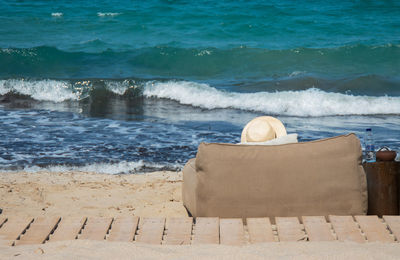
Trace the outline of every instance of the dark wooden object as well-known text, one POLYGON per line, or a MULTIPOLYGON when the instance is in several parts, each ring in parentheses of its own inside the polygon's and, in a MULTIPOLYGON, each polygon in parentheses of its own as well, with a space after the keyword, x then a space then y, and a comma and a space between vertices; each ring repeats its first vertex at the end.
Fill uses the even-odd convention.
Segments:
POLYGON ((365 172, 366 172, 368 188, 368 215, 376 215, 380 216, 385 215, 399 215, 400 191, 400 162, 381 162, 365 163, 363 164, 365 172))

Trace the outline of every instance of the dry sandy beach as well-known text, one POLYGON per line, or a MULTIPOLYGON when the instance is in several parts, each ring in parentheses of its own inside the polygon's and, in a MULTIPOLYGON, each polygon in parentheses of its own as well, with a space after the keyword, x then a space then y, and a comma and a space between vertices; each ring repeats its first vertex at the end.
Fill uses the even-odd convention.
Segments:
POLYGON ((215 245, 189 246, 165 246, 137 245, 127 242, 105 242, 82 240, 76 240, 74 241, 58 242, 48 243, 41 245, 7 247, 0 247, 0 259, 115 259, 224 259, 228 260, 235 259, 278 259, 282 260, 291 259, 312 260, 327 259, 331 260, 338 259, 347 259, 351 260, 360 259, 383 259, 387 260, 394 259, 399 259, 400 253, 400 248, 398 244, 382 244, 378 243, 364 244, 333 242, 320 242, 306 243, 298 242, 276 243, 270 243, 255 245, 249 245, 240 247, 215 245))
POLYGON ((182 204, 181 194, 182 172, 157 172, 142 174, 116 175, 81 172, 60 173, 44 172, 29 173, 23 172, 0 173, 0 206, 3 210, 3 215, 10 215, 37 216, 41 215, 62 216, 115 216, 131 214, 142 216, 188 216, 182 204))
MULTIPOLYGON (((3 210, 4 215, 38 216, 43 215, 72 216, 115 216, 132 214, 140 216, 188 216, 182 204, 181 193, 182 172, 157 172, 140 175, 111 175, 81 172, 67 173, 53 173, 47 172, 29 173, 0 173, 0 206, 3 210)), ((400 245, 396 243, 388 244, 375 243, 363 244, 337 242, 309 243, 271 243, 238 247, 213 245, 205 246, 153 246, 141 244, 121 242, 105 242, 81 240, 54 242, 41 245, 21 246, 10 247, 0 246, 0 259, 135 259, 239 259, 389 259, 398 259, 400 255, 400 245)))

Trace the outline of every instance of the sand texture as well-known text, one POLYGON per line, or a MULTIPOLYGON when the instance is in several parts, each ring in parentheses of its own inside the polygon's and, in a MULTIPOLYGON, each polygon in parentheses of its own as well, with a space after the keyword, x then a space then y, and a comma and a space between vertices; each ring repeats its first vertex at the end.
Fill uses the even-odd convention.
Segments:
POLYGON ((397 244, 389 244, 375 243, 363 244, 335 242, 319 242, 301 243, 303 242, 271 243, 253 245, 249 245, 240 247, 216 245, 186 246, 167 246, 137 245, 133 243, 125 242, 113 242, 81 240, 48 243, 41 245, 6 247, 0 247, 0 258, 5 259, 119 259, 225 259, 229 260, 234 259, 299 259, 303 260, 330 259, 364 259, 383 259, 387 260, 400 258, 400 246, 397 244))
POLYGON ((16 173, 0 173, 0 206, 3 210, 3 214, 9 216, 18 215, 35 217, 40 215, 55 216, 108 216, 115 217, 121 215, 156 216, 188 216, 182 204, 181 186, 182 182, 182 172, 157 172, 144 174, 116 175, 100 174, 83 172, 67 173, 56 173, 46 172, 30 173, 18 172, 16 173))

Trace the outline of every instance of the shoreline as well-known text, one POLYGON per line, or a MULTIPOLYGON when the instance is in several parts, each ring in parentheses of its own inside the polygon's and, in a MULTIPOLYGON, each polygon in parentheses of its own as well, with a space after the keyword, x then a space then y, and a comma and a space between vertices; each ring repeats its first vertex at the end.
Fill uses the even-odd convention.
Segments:
POLYGON ((115 175, 87 172, 37 172, 33 173, 23 172, 0 172, 0 207, 3 211, 2 215, 12 215, 35 216, 45 215, 50 216, 115 216, 125 215, 180 217, 188 215, 182 204, 181 184, 182 180, 182 172, 160 171, 142 174, 123 174, 115 175))

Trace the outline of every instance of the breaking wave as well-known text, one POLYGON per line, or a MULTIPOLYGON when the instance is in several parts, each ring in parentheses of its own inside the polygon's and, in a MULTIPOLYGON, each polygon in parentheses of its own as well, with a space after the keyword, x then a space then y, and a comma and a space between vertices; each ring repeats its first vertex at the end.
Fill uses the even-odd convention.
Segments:
POLYGON ((189 82, 168 82, 164 83, 147 83, 143 94, 147 97, 165 98, 177 101, 182 104, 194 106, 209 109, 219 109, 230 108, 253 111, 263 112, 267 114, 295 116, 319 116, 342 115, 362 115, 385 114, 400 114, 400 97, 393 97, 385 96, 381 97, 365 96, 357 96, 339 93, 330 93, 315 88, 299 91, 261 92, 253 93, 238 93, 221 91, 211 87, 206 84, 201 84, 189 82))
POLYGON ((13 79, 9 80, 0 80, 0 95, 4 95, 9 93, 13 93, 21 95, 25 95, 30 97, 36 100, 43 101, 61 102, 67 100, 78 100, 78 94, 72 90, 71 84, 66 81, 49 80, 31 81, 27 81, 23 79, 13 79))
POLYGON ((0 95, 24 95, 36 100, 58 102, 69 101, 79 101, 89 98, 93 99, 99 96, 106 98, 110 95, 118 96, 122 98, 143 98, 168 99, 187 105, 204 109, 235 109, 260 112, 268 114, 306 117, 311 116, 358 115, 400 114, 400 96, 372 96, 330 92, 315 88, 309 88, 304 90, 267 92, 263 91, 248 93, 229 92, 212 87, 207 84, 185 81, 149 81, 123 80, 93 80, 77 81, 8 79, 10 80, 0 80, 0 95))

